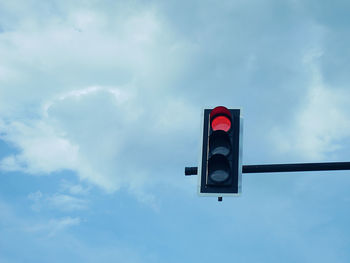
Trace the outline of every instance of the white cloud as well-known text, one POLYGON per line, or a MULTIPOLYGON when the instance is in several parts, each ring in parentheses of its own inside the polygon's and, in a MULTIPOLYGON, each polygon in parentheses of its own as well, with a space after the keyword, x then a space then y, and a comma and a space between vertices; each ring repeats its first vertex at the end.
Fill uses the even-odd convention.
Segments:
POLYGON ((316 60, 323 56, 321 51, 317 50, 308 54, 305 58, 305 64, 311 75, 311 81, 305 92, 305 97, 304 101, 295 112, 293 120, 287 127, 282 128, 277 125, 272 132, 272 139, 280 152, 293 154, 309 160, 322 160, 334 154, 344 146, 339 142, 350 137, 350 110, 348 106, 349 91, 339 88, 329 86, 324 82, 316 60))
MULTIPOLYGON (((50 237, 70 227, 79 225, 81 223, 81 219, 78 217, 71 217, 69 216, 61 218, 53 218, 45 222, 38 223, 36 217, 35 219, 28 217, 23 218, 23 215, 21 216, 18 215, 11 205, 0 200, 0 207, 1 211, 0 224, 2 231, 7 230, 13 231, 14 230, 18 231, 34 232, 39 233, 50 236, 50 237)), ((38 192, 30 194, 29 197, 36 200, 42 198, 42 195, 39 190, 38 192)))
POLYGON ((73 196, 62 194, 56 194, 47 198, 49 206, 64 211, 84 210, 88 208, 88 205, 86 200, 78 198, 73 196))
POLYGON ((62 13, 39 13, 34 8, 20 16, 17 9, 24 10, 16 6, 8 6, 8 13, 12 13, 15 18, 8 21, 17 21, 10 29, 0 34, 0 68, 6 78, 13 74, 15 78, 0 80, 2 85, 1 91, 3 100, 0 105, 2 115, 24 114, 21 109, 26 106, 26 112, 33 111, 46 100, 60 93, 101 83, 137 83, 152 89, 159 89, 159 83, 165 83, 180 71, 186 70, 184 62, 190 58, 184 56, 192 47, 187 43, 176 37, 157 14, 156 10, 151 7, 128 12, 118 9, 111 10, 98 6, 94 9, 88 9, 75 6, 71 8, 58 4, 57 11, 64 9, 62 13))
POLYGON ((26 228, 26 231, 31 232, 42 233, 46 234, 50 237, 54 237, 57 233, 62 231, 70 227, 78 225, 81 223, 81 219, 78 217, 63 217, 65 218, 56 219, 52 219, 45 223, 34 224, 26 228))
POLYGON ((69 194, 76 195, 82 195, 84 196, 88 194, 90 190, 90 187, 84 187, 83 185, 79 184, 75 184, 70 182, 66 180, 62 180, 60 187, 60 191, 63 192, 68 192, 69 194))
MULTIPOLYGON (((28 199, 32 201, 31 208, 35 211, 39 212, 43 208, 53 210, 51 209, 67 212, 75 211, 80 210, 84 210, 88 209, 88 200, 71 195, 61 193, 57 193, 48 195, 49 194, 44 194, 40 191, 36 191, 28 195, 28 199)), ((80 193, 82 191, 79 187, 80 193)))
MULTIPOLYGON (((13 20, 9 19, 9 24, 16 22, 10 30, 5 30, 0 36, 0 68, 6 73, 12 71, 16 78, 0 78, 0 122, 1 138, 15 147, 18 152, 1 159, 0 168, 6 171, 20 171, 32 174, 49 174, 56 171, 69 170, 75 171, 79 178, 96 185, 109 192, 115 191, 123 185, 131 189, 139 186, 141 181, 144 185, 152 184, 148 177, 154 167, 144 155, 148 148, 164 158, 172 159, 172 153, 165 154, 161 144, 169 143, 176 138, 181 130, 193 125, 190 120, 194 112, 190 104, 183 99, 168 95, 165 91, 175 76, 186 70, 186 65, 190 58, 187 54, 193 47, 173 34, 153 7, 124 12, 118 9, 111 13, 100 8, 86 9, 74 5, 68 9, 60 4, 56 10, 66 10, 46 17, 46 21, 42 24, 42 19, 47 13, 40 14, 33 10, 29 15, 17 16, 25 10, 20 6, 6 5, 13 17, 19 18, 13 20)), ((158 180, 161 176, 157 175, 154 179, 158 180)))
POLYGON ((0 124, 0 128, 3 133, 2 139, 12 143, 16 148, 20 149, 20 153, 8 156, 3 159, 0 164, 0 168, 7 171, 15 171, 17 170, 33 174, 48 173, 63 169, 74 169, 75 165, 77 161, 79 148, 75 145, 73 145, 53 128, 42 120, 38 120, 34 121, 28 121, 22 122, 14 121, 7 124, 4 123, 0 124))

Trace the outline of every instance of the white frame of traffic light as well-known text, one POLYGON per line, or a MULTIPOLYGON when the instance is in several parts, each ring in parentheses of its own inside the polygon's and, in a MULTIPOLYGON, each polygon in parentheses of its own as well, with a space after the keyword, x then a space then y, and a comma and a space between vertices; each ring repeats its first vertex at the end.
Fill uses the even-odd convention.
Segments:
MULTIPOLYGON (((201 175, 202 169, 202 161, 204 134, 203 130, 205 129, 204 125, 205 119, 205 110, 212 110, 216 107, 210 108, 212 107, 207 107, 202 109, 201 116, 201 124, 200 128, 201 136, 200 134, 201 142, 201 143, 198 161, 198 175, 197 192, 199 196, 223 197, 237 197, 241 195, 242 191, 242 170, 243 164, 242 166, 243 144, 243 123, 242 108, 228 108, 226 109, 233 110, 239 110, 240 112, 239 121, 240 125, 239 130, 239 149, 238 170, 239 168, 238 175, 238 193, 205 193, 201 192, 201 181, 202 173, 201 175)), ((208 125, 210 125, 210 118, 209 121, 208 125)))

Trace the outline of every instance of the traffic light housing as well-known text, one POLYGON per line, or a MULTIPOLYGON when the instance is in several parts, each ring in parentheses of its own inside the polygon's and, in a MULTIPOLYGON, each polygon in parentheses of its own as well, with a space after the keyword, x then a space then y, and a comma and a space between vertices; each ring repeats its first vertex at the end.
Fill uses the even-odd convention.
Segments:
POLYGON ((203 134, 203 138, 201 162, 199 177, 199 195, 206 195, 223 196, 238 195, 241 191, 242 165, 241 161, 242 149, 242 137, 243 121, 240 109, 228 109, 222 106, 219 106, 213 109, 204 109, 203 134))

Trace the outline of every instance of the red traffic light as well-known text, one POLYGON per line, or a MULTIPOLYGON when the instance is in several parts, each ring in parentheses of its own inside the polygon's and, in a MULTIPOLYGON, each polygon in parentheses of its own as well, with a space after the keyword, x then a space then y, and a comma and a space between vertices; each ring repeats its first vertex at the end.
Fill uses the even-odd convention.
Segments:
POLYGON ((211 126, 214 131, 218 130, 222 130, 226 132, 230 130, 231 126, 231 122, 230 119, 225 116, 218 116, 212 120, 211 125, 211 126))
POLYGON ((214 131, 218 130, 222 130, 226 132, 230 130, 231 126, 231 115, 230 111, 226 108, 222 106, 219 106, 215 108, 210 112, 211 126, 212 130, 214 131))
POLYGON ((204 109, 203 132, 202 156, 200 174, 200 182, 199 193, 205 195, 218 195, 219 197, 223 195, 238 195, 241 191, 241 175, 242 171, 241 162, 241 140, 242 122, 240 114, 241 113, 240 109, 228 109, 222 106, 220 106, 213 109, 204 109))

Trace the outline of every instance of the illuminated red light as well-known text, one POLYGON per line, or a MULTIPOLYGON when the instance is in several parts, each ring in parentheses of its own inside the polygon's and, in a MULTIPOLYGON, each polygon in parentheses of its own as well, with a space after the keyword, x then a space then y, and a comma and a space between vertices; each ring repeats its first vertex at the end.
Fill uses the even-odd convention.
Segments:
POLYGON ((214 108, 210 113, 211 124, 212 130, 216 131, 217 130, 222 130, 226 132, 230 130, 231 126, 231 114, 229 110, 225 107, 221 106, 217 106, 219 107, 214 108))
POLYGON ((212 120, 211 125, 211 126, 214 131, 218 130, 222 130, 226 132, 230 130, 231 126, 231 122, 229 118, 225 116, 218 116, 212 120))

